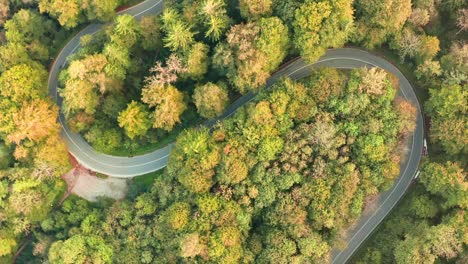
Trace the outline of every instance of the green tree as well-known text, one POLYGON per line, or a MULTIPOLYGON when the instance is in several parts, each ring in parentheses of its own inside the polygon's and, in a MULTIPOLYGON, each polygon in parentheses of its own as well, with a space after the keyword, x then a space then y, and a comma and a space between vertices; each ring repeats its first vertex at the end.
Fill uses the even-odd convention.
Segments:
POLYGON ((208 129, 190 129, 180 134, 170 158, 168 165, 168 174, 178 179, 179 181, 186 189, 196 193, 207 192, 213 184, 213 180, 212 178, 215 174, 214 168, 218 165, 220 158, 219 150, 210 135, 208 129), (200 160, 198 157, 204 157, 200 160))
POLYGON ((358 0, 353 4, 356 11, 356 29, 353 37, 354 41, 363 45, 367 48, 373 49, 386 41, 388 37, 401 31, 404 24, 411 14, 411 0, 385 0, 377 2, 368 0, 358 0))
POLYGON ((88 20, 95 21, 105 22, 110 21, 115 17, 118 6, 126 2, 119 0, 85 0, 82 5, 85 9, 85 14, 88 20))
POLYGON ((159 19, 157 16, 145 16, 140 20, 140 24, 142 40, 142 47, 146 50, 157 50, 162 48, 161 31, 161 27, 159 19))
POLYGON ((33 99, 45 98, 47 93, 47 79, 48 75, 46 70, 41 65, 37 64, 25 65, 27 64, 20 64, 9 69, 1 74, 0 79, 0 95, 10 98, 13 102, 19 103, 33 99))
POLYGON ((188 52, 186 60, 187 70, 184 74, 184 76, 187 76, 195 80, 201 80, 208 71, 208 66, 209 60, 208 58, 209 46, 200 42, 197 42, 192 46, 188 52))
POLYGON ((302 56, 306 61, 311 62, 315 61, 324 54, 327 48, 335 48, 343 46, 347 39, 353 28, 353 16, 352 1, 346 0, 338 1, 323 1, 317 2, 311 1, 307 1, 298 8, 295 12, 295 19, 293 23, 294 33, 294 44, 299 50, 302 56))
POLYGON ((226 5, 225 0, 206 0, 201 3, 200 9, 200 14, 202 18, 202 22, 206 29, 204 36, 214 41, 218 41, 227 29, 230 23, 230 19, 227 15, 226 5))
POLYGON ((5 35, 10 45, 15 45, 12 43, 17 43, 27 50, 27 54, 32 58, 44 62, 49 59, 49 52, 51 49, 53 39, 56 33, 56 28, 53 22, 29 9, 21 9, 9 20, 5 24, 5 35))
POLYGON ((124 80, 126 76, 127 71, 131 65, 130 57, 130 53, 129 49, 116 43, 111 42, 106 44, 104 48, 103 53, 106 57, 108 62, 105 68, 105 73, 111 78, 119 80, 124 80))
POLYGON ((49 20, 37 13, 29 9, 20 9, 12 18, 6 22, 4 26, 5 30, 5 35, 8 41, 17 43, 26 44, 30 44, 34 42, 34 41, 38 41, 44 45, 50 44, 55 32, 54 24, 49 20))
POLYGON ((89 236, 79 235, 75 235, 63 241, 59 240, 51 245, 48 256, 50 262, 53 263, 69 264, 76 263, 80 264, 92 262, 93 263, 112 263, 113 251, 112 247, 106 244, 103 239, 95 235, 89 236))
POLYGON ((462 168, 456 163, 447 162, 446 164, 432 163, 426 164, 421 172, 421 181, 430 193, 439 195, 446 199, 445 206, 453 206, 457 205, 463 208, 468 208, 468 186, 466 178, 466 174, 462 168))
POLYGON ((121 15, 116 17, 115 22, 109 37, 110 37, 111 41, 121 47, 124 47, 128 49, 132 47, 138 40, 141 34, 141 28, 140 26, 133 16, 125 14, 127 15, 121 15))
POLYGON ((11 151, 9 147, 2 142, 0 142, 0 170, 5 169, 6 169, 11 165, 12 159, 11 151))
POLYGON ((468 93, 465 87, 458 85, 442 85, 442 87, 429 90, 430 97, 425 106, 432 119, 430 134, 431 139, 441 144, 444 149, 448 154, 455 155, 467 153, 467 139, 468 139, 465 120, 468 109, 466 102, 468 97, 468 93))
POLYGON ((145 105, 132 101, 127 107, 124 111, 120 112, 118 118, 119 126, 123 128, 128 137, 132 139, 138 136, 144 136, 151 127, 152 124, 149 113, 145 105))
POLYGON ((191 30, 190 25, 184 21, 180 15, 173 9, 167 8, 162 15, 162 28, 166 36, 163 38, 164 46, 168 48, 174 52, 181 51, 183 52, 188 50, 194 41, 194 34, 191 30))
POLYGON ((17 43, 12 42, 8 42, 5 44, 0 46, 0 72, 4 72, 11 67, 21 64, 28 64, 28 65, 33 63, 32 58, 29 56, 28 51, 24 45, 17 43))

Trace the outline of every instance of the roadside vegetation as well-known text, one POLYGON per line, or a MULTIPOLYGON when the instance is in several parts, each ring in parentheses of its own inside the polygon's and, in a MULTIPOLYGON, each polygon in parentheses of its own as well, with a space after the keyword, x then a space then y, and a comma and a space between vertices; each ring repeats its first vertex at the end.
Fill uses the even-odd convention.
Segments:
POLYGON ((419 182, 373 238, 373 242, 355 260, 364 263, 430 263, 444 261, 466 263, 466 211, 468 195, 466 175, 467 135, 467 84, 468 46, 466 42, 467 8, 465 1, 407 0, 238 0, 166 0, 163 15, 145 17, 138 21, 130 16, 115 16, 115 11, 124 1, 85 1, 61 0, 16 1, 0 0, 0 262, 10 262, 15 257, 19 263, 166 263, 189 262, 234 263, 323 263, 328 261, 331 248, 341 243, 341 234, 360 214, 372 197, 389 188, 399 174, 399 163, 404 157, 405 142, 415 127, 416 108, 397 96, 398 83, 395 77, 379 69, 359 69, 344 71, 326 68, 314 71, 309 78, 298 81, 282 79, 269 90, 262 89, 270 75, 288 59, 299 56, 310 62, 317 60, 328 49, 350 44, 368 49, 385 50, 397 55, 414 76, 428 117, 430 156, 424 163, 419 182), (65 146, 59 137, 60 125, 56 122, 59 111, 64 114, 70 127, 79 133, 99 151, 122 155, 137 155, 177 139, 166 170, 135 179, 126 200, 91 203, 73 196, 54 208, 67 188, 59 177, 71 168, 65 146), (59 109, 47 95, 47 69, 65 40, 78 28, 90 22, 115 22, 93 36, 83 36, 79 50, 60 74, 60 92, 65 104, 59 109), (233 99, 248 92, 260 92, 254 101, 242 107, 231 117, 215 125, 211 131, 196 125, 220 115, 233 99), (24 244, 21 254, 14 256, 24 244))
POLYGON ((35 256, 55 262, 68 257, 72 263, 82 258, 105 261, 112 259, 127 263, 134 261, 147 263, 156 260, 166 263, 195 260, 222 263, 237 263, 241 261, 279 262, 284 263, 309 260, 317 262, 325 261, 342 228, 360 216, 366 198, 390 187, 399 172, 399 163, 407 137, 415 127, 416 109, 401 98, 396 98, 398 87, 393 78, 382 70, 370 69, 357 69, 350 72, 342 72, 332 69, 321 69, 300 82, 285 79, 257 96, 255 101, 244 106, 232 117, 217 124, 211 134, 204 128, 190 128, 179 135, 167 168, 163 174, 156 178, 150 191, 91 214, 83 213, 93 211, 93 205, 84 206, 80 217, 63 222, 64 212, 59 210, 49 215, 37 231, 37 247, 50 249, 35 256), (128 241, 127 237, 139 237, 128 241))
POLYGON ((399 53, 401 62, 406 64, 409 69, 415 72, 416 83, 425 93, 424 97, 428 99, 424 104, 429 129, 429 156, 423 163, 420 175, 414 186, 399 205, 368 240, 365 245, 353 259, 353 263, 432 263, 438 261, 444 263, 467 263, 467 235, 468 225, 466 213, 468 206, 468 184, 466 171, 468 150, 467 117, 467 99, 468 47, 466 43, 467 17, 467 6, 463 2, 447 1, 440 3, 436 1, 415 1, 409 21, 394 45, 399 53), (420 47, 426 47, 426 54, 434 52, 440 48, 439 55, 430 60, 426 60, 415 52, 420 47), (440 40, 439 48, 430 48, 429 42, 434 44, 440 40), (430 41, 428 35, 434 35, 430 41))

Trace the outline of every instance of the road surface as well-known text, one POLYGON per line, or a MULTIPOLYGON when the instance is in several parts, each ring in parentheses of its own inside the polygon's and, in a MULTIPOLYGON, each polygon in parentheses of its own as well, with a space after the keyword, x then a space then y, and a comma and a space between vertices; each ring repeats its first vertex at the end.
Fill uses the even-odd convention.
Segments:
MULTIPOLYGON (((375 210, 359 219, 359 221, 349 233, 347 240, 347 247, 343 250, 333 249, 331 260, 333 264, 345 263, 360 245, 391 210, 407 190, 418 168, 423 144, 423 121, 420 106, 410 83, 397 68, 387 61, 362 50, 345 48, 330 50, 314 64, 307 64, 301 58, 283 68, 272 76, 267 82, 267 86, 274 84, 280 77, 287 76, 293 79, 299 79, 308 76, 313 67, 330 67, 348 69, 359 67, 380 67, 396 75, 400 81, 400 95, 413 103, 418 108, 417 127, 409 142, 409 153, 406 161, 401 164, 401 175, 391 189, 379 196, 378 203, 375 210)), ((66 143, 71 154, 84 166, 94 171, 120 178, 129 178, 153 172, 165 167, 173 144, 144 155, 132 157, 116 157, 96 152, 80 135, 72 132, 66 123, 64 117, 60 114, 59 119, 62 126, 62 136, 66 143)), ((57 57, 51 69, 49 77, 49 93, 57 103, 61 107, 62 101, 57 92, 58 76, 60 71, 67 62, 67 58, 79 48, 79 40, 82 35, 93 34, 102 28, 104 24, 91 24, 70 40, 57 57)), ((163 9, 162 0, 147 0, 131 8, 118 13, 134 15, 138 20, 142 16, 161 13, 163 9)), ((240 98, 232 104, 221 118, 229 117, 240 107, 254 98, 255 94, 249 93, 240 98)), ((211 125, 215 121, 210 121, 204 125, 211 125)))

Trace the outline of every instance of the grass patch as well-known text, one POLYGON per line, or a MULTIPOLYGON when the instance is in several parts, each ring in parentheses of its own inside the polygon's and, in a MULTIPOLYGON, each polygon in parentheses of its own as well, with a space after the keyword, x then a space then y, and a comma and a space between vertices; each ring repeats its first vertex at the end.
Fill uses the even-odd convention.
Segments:
POLYGON ((100 173, 96 173, 96 177, 102 179, 106 179, 110 176, 100 173))

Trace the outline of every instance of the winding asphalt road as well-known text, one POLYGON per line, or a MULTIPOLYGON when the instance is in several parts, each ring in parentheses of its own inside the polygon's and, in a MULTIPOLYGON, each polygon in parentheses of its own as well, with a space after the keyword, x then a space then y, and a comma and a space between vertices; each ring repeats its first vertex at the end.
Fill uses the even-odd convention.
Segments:
MULTIPOLYGON (((396 75, 400 81, 400 89, 399 94, 414 104, 418 108, 417 127, 408 144, 409 153, 406 161, 401 164, 401 174, 392 188, 388 191, 379 195, 377 207, 368 214, 361 217, 356 225, 348 232, 347 247, 343 250, 333 249, 331 259, 333 264, 346 263, 359 246, 372 232, 391 210, 407 190, 418 168, 423 144, 423 121, 419 103, 410 83, 397 68, 387 61, 362 50, 345 48, 330 50, 314 64, 308 64, 299 59, 287 65, 273 75, 267 82, 267 87, 273 84, 281 77, 286 76, 296 80, 308 76, 312 68, 323 67, 330 67, 346 69, 361 67, 380 67, 396 75)), ((94 171, 120 178, 130 178, 156 171, 165 167, 173 144, 144 155, 132 157, 116 157, 96 152, 80 135, 72 132, 66 123, 64 117, 60 114, 59 119, 62 126, 62 136, 66 143, 71 154, 84 166, 94 171)), ((91 24, 70 40, 57 57, 50 71, 48 87, 51 95, 60 107, 63 102, 57 92, 58 76, 62 68, 67 62, 67 58, 79 48, 79 40, 82 35, 93 34, 102 28, 105 24, 91 24)), ((131 14, 138 19, 146 15, 162 13, 163 7, 162 0, 147 0, 118 14, 131 14)), ((235 101, 219 119, 229 117, 240 107, 254 98, 255 94, 249 93, 235 101)), ((207 126, 212 125, 216 120, 205 122, 207 126)))

